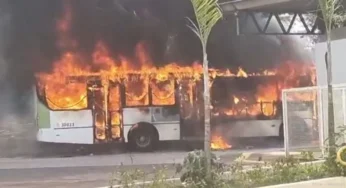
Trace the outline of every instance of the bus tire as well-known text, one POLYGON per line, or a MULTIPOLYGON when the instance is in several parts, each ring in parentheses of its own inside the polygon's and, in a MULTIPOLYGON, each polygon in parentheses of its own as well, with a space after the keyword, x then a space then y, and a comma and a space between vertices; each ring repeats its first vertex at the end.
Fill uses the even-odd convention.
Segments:
POLYGON ((131 129, 128 136, 129 144, 131 150, 133 150, 143 152, 148 152, 152 151, 157 148, 156 147, 159 140, 158 132, 157 130, 152 124, 148 123, 145 123, 141 122, 143 123, 138 123, 135 128, 131 129))

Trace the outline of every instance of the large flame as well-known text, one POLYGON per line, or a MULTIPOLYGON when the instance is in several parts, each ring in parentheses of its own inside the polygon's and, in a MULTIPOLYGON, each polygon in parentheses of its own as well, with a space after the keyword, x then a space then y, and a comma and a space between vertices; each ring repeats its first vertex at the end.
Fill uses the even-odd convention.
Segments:
POLYGON ((233 146, 229 144, 228 144, 226 140, 220 136, 216 135, 213 135, 211 139, 211 148, 215 150, 222 150, 229 149, 233 146))
MULTIPOLYGON (((119 83, 125 87, 125 101, 127 106, 141 106, 149 104, 149 92, 153 93, 151 102, 155 105, 167 105, 174 104, 176 99, 175 96, 176 87, 175 80, 179 83, 186 83, 184 89, 188 94, 185 100, 194 103, 194 98, 192 93, 197 82, 201 80, 203 71, 201 64, 197 62, 193 62, 191 66, 180 66, 178 62, 172 62, 162 67, 154 67, 155 64, 147 53, 145 41, 136 45, 134 57, 129 57, 118 55, 115 59, 111 54, 109 49, 104 41, 100 41, 96 44, 91 58, 87 58, 78 51, 78 42, 69 36, 73 16, 70 5, 65 3, 65 15, 57 22, 58 42, 57 46, 64 52, 59 59, 55 62, 51 72, 41 72, 36 74, 39 92, 45 99, 49 108, 57 110, 73 110, 84 109, 88 107, 88 91, 94 91, 98 94, 95 98, 99 112, 96 118, 96 134, 97 138, 102 140, 106 138, 106 119, 110 119, 112 130, 111 129, 112 138, 119 138, 121 130, 121 115, 120 111, 122 106, 121 101, 119 83), (96 88, 86 82, 80 82, 77 80, 93 76, 98 77, 103 81, 102 88, 96 88), (106 108, 109 113, 104 113, 106 108), (106 98, 102 96, 110 96, 106 98)), ((271 70, 249 73, 244 69, 240 67, 235 71, 228 69, 224 70, 212 69, 209 70, 211 81, 210 86, 214 78, 219 77, 237 77, 248 78, 262 76, 278 76, 285 79, 278 84, 270 83, 266 85, 258 85, 256 92, 251 97, 245 96, 230 96, 229 100, 233 101, 234 105, 221 109, 212 115, 217 116, 221 113, 231 116, 241 116, 245 114, 244 110, 239 111, 239 109, 246 109, 246 114, 255 116, 261 113, 267 116, 275 115, 276 110, 272 102, 280 100, 282 89, 287 88, 300 86, 297 77, 304 75, 309 76, 312 81, 315 79, 314 68, 311 64, 296 62, 284 62, 271 70)), ((214 135, 212 148, 231 148, 222 138, 214 135)), ((187 112, 192 111, 189 107, 182 104, 181 108, 187 112)), ((308 98, 312 96, 299 95, 295 97, 308 98)), ((187 116, 188 112, 183 114, 187 116)))

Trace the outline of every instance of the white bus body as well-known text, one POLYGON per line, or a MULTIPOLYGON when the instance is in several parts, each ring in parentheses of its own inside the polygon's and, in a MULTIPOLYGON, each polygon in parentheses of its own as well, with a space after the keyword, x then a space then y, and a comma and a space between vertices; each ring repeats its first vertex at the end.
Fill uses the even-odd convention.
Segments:
MULTIPOLYGON (((38 108, 37 121, 39 129, 37 136, 37 140, 42 142, 61 143, 86 144, 94 144, 94 133, 92 111, 90 110, 64 111, 56 111, 50 110, 38 101, 38 108)), ((160 141, 172 141, 181 139, 180 120, 180 115, 178 114, 171 116, 165 117, 164 112, 167 109, 164 107, 148 107, 150 113, 144 113, 142 108, 123 108, 123 129, 124 141, 128 143, 128 134, 131 128, 136 124, 140 122, 146 122, 152 124, 158 131, 160 141)), ((219 124, 218 126, 225 127, 228 135, 235 138, 240 137, 272 137, 279 136, 279 131, 282 120, 278 119, 279 120, 242 120, 219 124)))
MULTIPOLYGON (((121 107, 121 119, 122 123, 120 140, 125 143, 135 144, 137 148, 147 150, 147 142, 151 143, 155 141, 168 141, 189 140, 189 137, 201 137, 203 140, 203 133, 198 135, 196 130, 192 130, 190 135, 185 135, 185 130, 193 125, 183 123, 178 105, 172 105, 168 106, 125 107, 121 107), (150 133, 140 133, 150 128, 150 133), (142 127, 146 127, 141 131, 136 131, 142 127), (155 135, 152 137, 149 135, 155 135)), ((37 124, 39 129, 37 135, 37 140, 41 142, 54 143, 85 144, 108 143, 116 141, 106 138, 104 142, 97 142, 95 138, 95 116, 93 112, 93 108, 80 110, 54 110, 50 109, 41 100, 36 100, 37 107, 36 112, 37 124)), ((212 131, 215 130, 221 136, 227 140, 231 138, 266 137, 283 137, 282 118, 278 115, 276 119, 270 119, 262 120, 258 119, 244 120, 232 120, 220 122, 212 122, 212 131)), ((304 115, 308 110, 296 115, 304 119, 304 115)), ((40 97, 36 94, 37 99, 40 97)), ((310 124, 308 121, 306 124, 310 124)))

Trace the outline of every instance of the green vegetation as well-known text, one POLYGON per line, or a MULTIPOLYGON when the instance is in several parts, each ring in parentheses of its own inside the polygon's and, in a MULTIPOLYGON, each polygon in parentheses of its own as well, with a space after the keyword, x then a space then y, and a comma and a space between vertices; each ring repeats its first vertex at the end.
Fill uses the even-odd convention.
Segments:
POLYGON ((346 176, 346 167, 341 165, 335 158, 327 158, 325 162, 317 163, 310 162, 315 160, 311 152, 302 152, 301 157, 297 158, 291 157, 278 159, 272 162, 254 166, 249 170, 245 170, 245 165, 240 162, 230 165, 226 165, 219 162, 214 154, 212 155, 211 168, 211 172, 208 176, 206 172, 205 153, 202 151, 194 151, 187 154, 182 165, 177 165, 177 172, 180 176, 180 181, 167 176, 167 167, 156 169, 154 175, 149 176, 145 173, 139 170, 120 172, 117 180, 113 179, 111 185, 121 185, 126 188, 140 187, 143 188, 169 188, 173 187, 198 188, 251 188, 263 186, 303 181, 331 177, 342 176, 346 176), (146 184, 142 183, 151 180, 146 184))

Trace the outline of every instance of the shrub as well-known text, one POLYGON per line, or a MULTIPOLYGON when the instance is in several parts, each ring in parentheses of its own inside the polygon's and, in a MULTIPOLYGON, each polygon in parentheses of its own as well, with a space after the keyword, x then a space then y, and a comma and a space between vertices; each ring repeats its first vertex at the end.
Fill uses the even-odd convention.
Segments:
POLYGON ((177 165, 177 172, 181 172, 182 174, 180 178, 181 182, 165 181, 169 178, 166 173, 167 167, 154 169, 155 172, 153 177, 148 177, 143 171, 137 170, 118 172, 119 178, 112 179, 111 185, 118 184, 125 188, 141 187, 142 188, 177 188, 181 187, 190 188, 252 188, 271 185, 296 182, 315 179, 337 176, 345 176, 346 172, 346 167, 339 164, 334 156, 328 157, 325 163, 315 164, 307 163, 303 165, 299 163, 303 162, 315 160, 311 152, 302 152, 302 158, 297 158, 291 157, 278 159, 273 162, 255 166, 249 171, 244 170, 244 165, 240 162, 233 164, 226 169, 226 165, 221 164, 214 154, 212 156, 210 177, 206 175, 206 154, 202 151, 194 151, 187 154, 182 165, 177 165), (135 185, 148 180, 152 182, 149 184, 135 185), (230 177, 225 177, 224 171, 230 171, 230 177))
POLYGON ((167 167, 165 166, 159 168, 153 167, 153 173, 144 172, 144 171, 138 169, 122 171, 119 171, 115 174, 113 174, 110 183, 109 187, 112 188, 116 185, 120 186, 124 188, 139 188, 137 187, 144 188, 177 188, 182 187, 181 183, 179 182, 167 181, 170 177, 167 176, 167 171, 166 173, 167 167))
POLYGON ((222 177, 222 173, 224 170, 223 165, 219 162, 214 154, 212 154, 211 165, 211 170, 209 176, 207 175, 206 170, 206 156, 205 152, 200 150, 191 152, 189 152, 187 156, 184 160, 182 168, 181 182, 183 182, 186 187, 197 188, 221 188, 226 187, 226 181, 224 181, 222 177))
MULTIPOLYGON (((251 171, 244 171, 235 167, 233 167, 231 178, 229 183, 234 187, 239 187, 250 188, 278 184, 295 182, 313 179, 325 177, 326 173, 322 165, 310 164, 302 165, 298 164, 303 160, 301 159, 296 159, 292 157, 282 158, 270 163, 263 165, 258 165, 254 167, 251 171)), ((237 166, 242 166, 238 164, 235 164, 237 166)), ((307 159, 302 159, 305 161, 307 159)))

